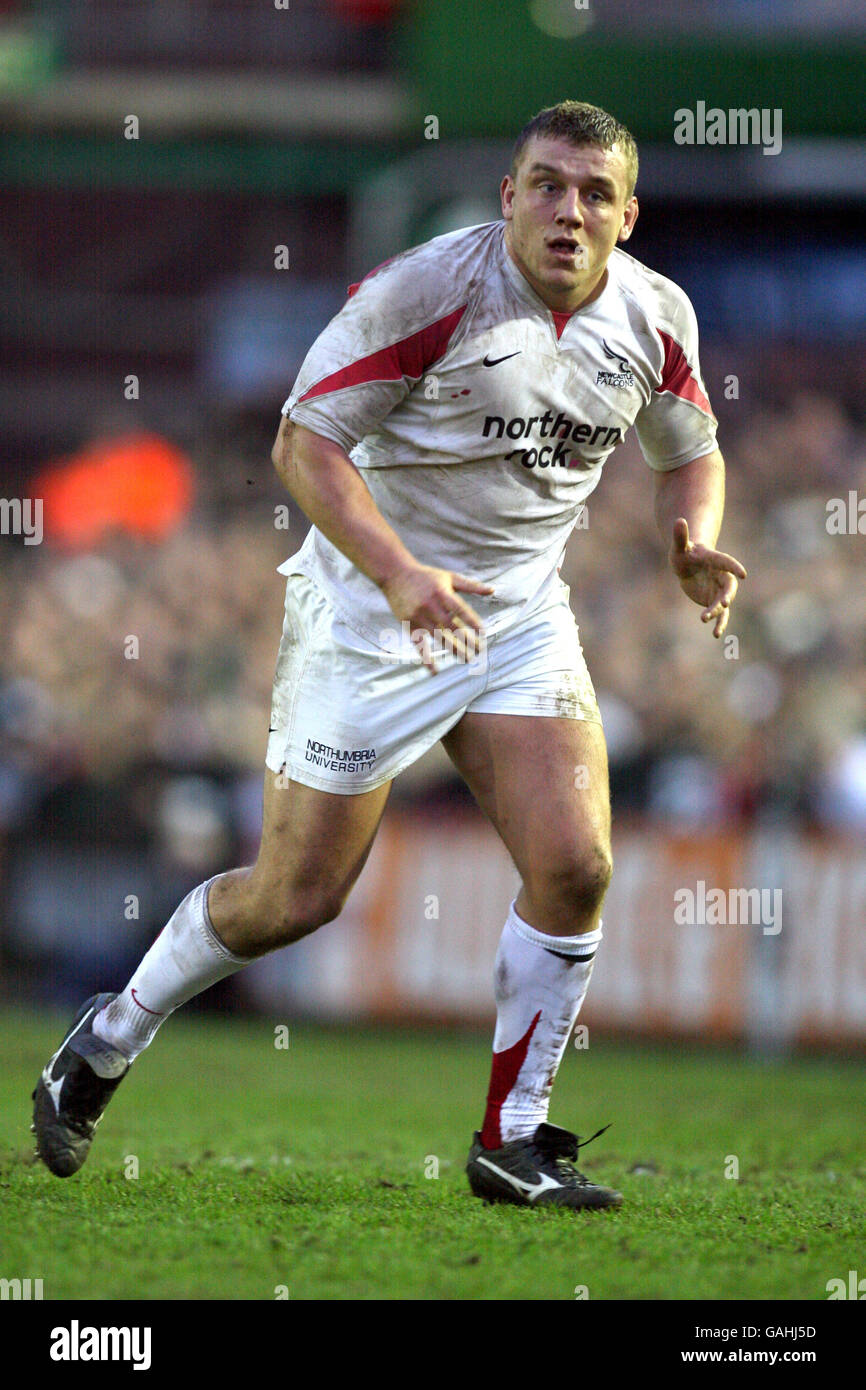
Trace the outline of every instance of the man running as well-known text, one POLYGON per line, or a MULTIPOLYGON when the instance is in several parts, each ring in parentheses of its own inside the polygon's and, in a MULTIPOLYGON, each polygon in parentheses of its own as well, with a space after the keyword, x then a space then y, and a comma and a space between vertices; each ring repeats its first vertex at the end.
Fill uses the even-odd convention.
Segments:
POLYGON ((40 1156, 58 1177, 78 1171, 110 1095, 166 1017, 185 1001, 258 956, 296 941, 337 916, 369 853, 394 777, 440 740, 512 856, 522 883, 503 928, 494 971, 497 1018, 486 1112, 467 1161, 471 1190, 480 1197, 534 1206, 613 1207, 621 1194, 587 1180, 576 1167, 578 1137, 547 1122, 551 1087, 587 989, 602 934, 602 904, 611 874, 609 783, 603 730, 560 568, 566 543, 608 457, 632 425, 655 479, 655 514, 676 578, 720 638, 744 567, 715 548, 724 506, 724 466, 699 366, 696 319, 685 293, 620 250, 637 222, 637 151, 631 133, 601 109, 571 100, 542 111, 520 133, 501 189, 502 221, 449 233, 395 257, 366 276, 312 346, 285 406, 272 458, 280 478, 313 524, 301 550, 280 568, 287 577, 286 617, 277 664, 266 766, 262 841, 256 865, 217 875, 188 894, 121 993, 88 999, 37 1086, 34 1124, 40 1156))

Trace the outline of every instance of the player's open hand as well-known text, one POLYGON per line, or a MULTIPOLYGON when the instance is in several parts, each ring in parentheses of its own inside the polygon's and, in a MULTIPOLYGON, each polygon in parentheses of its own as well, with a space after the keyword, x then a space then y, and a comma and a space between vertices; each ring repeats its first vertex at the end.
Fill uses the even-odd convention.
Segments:
POLYGON ((721 637, 727 627, 731 605, 737 592, 739 580, 746 578, 747 572, 741 563, 730 555, 690 541, 688 523, 683 517, 674 522, 672 545, 669 554, 670 561, 684 591, 691 600, 703 606, 702 621, 706 623, 715 620, 713 635, 717 638, 721 637))
POLYGON ((469 603, 460 597, 461 592, 489 595, 495 592, 491 586, 449 570, 418 564, 399 572, 381 587, 396 617, 410 626, 412 642, 417 646, 424 665, 432 672, 436 672, 436 649, 444 647, 453 652, 461 661, 470 661, 478 656, 483 638, 483 621, 469 603))

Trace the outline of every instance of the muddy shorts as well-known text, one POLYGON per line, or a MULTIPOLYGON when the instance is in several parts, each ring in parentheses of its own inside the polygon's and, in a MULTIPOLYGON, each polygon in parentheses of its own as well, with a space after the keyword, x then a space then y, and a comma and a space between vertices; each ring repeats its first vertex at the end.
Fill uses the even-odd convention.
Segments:
POLYGON ((376 645, 354 631, 336 611, 319 585, 303 574, 288 576, 283 634, 277 660, 266 762, 268 768, 314 788, 353 795, 381 786, 422 756, 468 712, 562 717, 600 723, 600 716, 565 584, 555 575, 537 604, 504 631, 481 642, 476 657, 464 662, 445 649, 437 653, 435 674, 425 668, 409 631, 394 630, 391 646, 376 645))

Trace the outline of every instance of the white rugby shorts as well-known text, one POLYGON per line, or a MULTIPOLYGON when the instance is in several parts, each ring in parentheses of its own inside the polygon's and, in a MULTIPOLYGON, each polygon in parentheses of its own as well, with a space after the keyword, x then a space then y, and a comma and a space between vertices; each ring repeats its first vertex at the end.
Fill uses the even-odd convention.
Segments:
POLYGON ((475 659, 463 662, 446 650, 437 653, 435 674, 424 666, 408 631, 395 629, 378 647, 346 625, 318 584, 303 574, 288 576, 283 631, 276 665, 266 766, 312 788, 354 795, 382 785, 421 757, 468 712, 562 717, 600 723, 599 711, 565 585, 556 574, 528 615, 483 642, 475 659))

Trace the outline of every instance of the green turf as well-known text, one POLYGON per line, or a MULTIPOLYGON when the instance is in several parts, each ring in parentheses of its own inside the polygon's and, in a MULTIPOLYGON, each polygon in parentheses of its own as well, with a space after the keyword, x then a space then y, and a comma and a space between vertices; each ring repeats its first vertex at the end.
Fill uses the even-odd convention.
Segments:
POLYGON ((619 1212, 590 1214, 486 1205, 469 1196, 462 1165, 486 1085, 490 1044, 483 1038, 292 1027, 288 1050, 275 1049, 273 1023, 172 1019, 123 1085, 107 1112, 87 1166, 73 1179, 58 1181, 31 1157, 29 1095, 41 1066, 58 1042, 67 1018, 0 1012, 3 1065, 1 1080, 2 1277, 43 1278, 45 1299, 273 1299, 282 1285, 291 1299, 574 1299, 576 1286, 585 1286, 590 1299, 827 1299, 826 1282, 864 1264, 866 1176, 862 1127, 865 1066, 851 1061, 804 1060, 770 1066, 736 1056, 594 1041, 589 1051, 569 1051, 557 1085, 551 1120, 588 1133, 610 1120, 613 1127, 580 1156, 587 1174, 621 1189, 626 1202, 619 1212), (730 1156, 738 1158, 739 1178, 725 1178, 730 1156))

